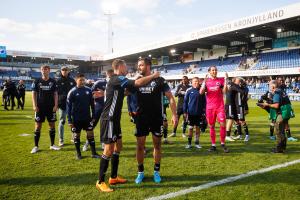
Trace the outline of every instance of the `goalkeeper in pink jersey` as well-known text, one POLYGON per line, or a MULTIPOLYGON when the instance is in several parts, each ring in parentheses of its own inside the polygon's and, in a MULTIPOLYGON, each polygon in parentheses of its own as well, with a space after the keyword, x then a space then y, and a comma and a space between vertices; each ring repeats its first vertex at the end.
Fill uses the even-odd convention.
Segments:
POLYGON ((228 76, 225 72, 225 79, 217 77, 217 66, 212 66, 208 68, 209 76, 207 75, 202 84, 200 90, 200 94, 204 94, 206 91, 206 115, 207 121, 209 125, 210 130, 210 134, 212 145, 209 151, 214 153, 216 150, 216 140, 215 125, 217 119, 220 125, 220 135, 221 145, 225 153, 229 152, 225 145, 226 129, 226 117, 225 113, 224 104, 223 94, 225 94, 227 90, 227 85, 226 80, 228 76))

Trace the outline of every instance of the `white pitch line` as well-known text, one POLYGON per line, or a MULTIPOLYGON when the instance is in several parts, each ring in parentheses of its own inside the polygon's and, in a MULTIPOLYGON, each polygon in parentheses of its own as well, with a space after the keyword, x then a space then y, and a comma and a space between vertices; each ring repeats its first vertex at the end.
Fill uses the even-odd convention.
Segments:
POLYGON ((258 170, 251 171, 244 174, 239 175, 230 177, 216 181, 204 184, 175 192, 155 197, 152 197, 145 200, 160 200, 172 198, 201 190, 220 185, 233 182, 238 180, 241 179, 255 175, 265 173, 273 170, 283 168, 292 165, 300 163, 300 159, 292 161, 281 164, 258 170))

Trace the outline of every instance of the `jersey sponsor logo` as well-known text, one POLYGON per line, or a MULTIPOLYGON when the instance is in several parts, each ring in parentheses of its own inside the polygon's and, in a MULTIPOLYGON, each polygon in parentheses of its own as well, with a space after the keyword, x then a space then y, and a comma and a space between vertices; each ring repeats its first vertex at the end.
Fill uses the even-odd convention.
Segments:
POLYGON ((217 91, 219 88, 219 86, 211 86, 213 87, 209 87, 209 90, 213 91, 217 91))
POLYGON ((152 93, 154 89, 154 87, 140 87, 139 90, 141 93, 146 94, 152 93))
POLYGON ((51 89, 52 86, 48 85, 42 85, 40 82, 39 88, 44 91, 52 90, 51 89))

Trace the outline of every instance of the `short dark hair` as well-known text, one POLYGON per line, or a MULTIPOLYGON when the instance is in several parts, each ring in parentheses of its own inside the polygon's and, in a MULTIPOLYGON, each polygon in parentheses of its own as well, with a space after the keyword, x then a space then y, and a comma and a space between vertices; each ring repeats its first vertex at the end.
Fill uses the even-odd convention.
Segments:
POLYGON ((46 68, 50 69, 50 66, 45 64, 43 64, 43 66, 42 64, 40 68, 46 68))
POLYGON ((125 65, 126 63, 124 60, 120 59, 115 59, 112 63, 112 67, 114 70, 119 69, 117 68, 121 65, 125 65))
POLYGON ((144 61, 145 65, 150 65, 151 68, 152 64, 151 58, 147 57, 141 57, 137 60, 140 61, 144 61))
POLYGON ((114 73, 114 70, 113 69, 109 69, 107 70, 106 71, 106 75, 109 79, 114 73))
POLYGON ((78 79, 83 77, 84 78, 85 77, 83 73, 77 73, 75 77, 75 79, 78 79))
POLYGON ((212 67, 211 65, 208 69, 208 72, 211 71, 211 68, 216 68, 217 71, 217 68, 214 64, 212 67))
POLYGON ((193 77, 192 80, 197 79, 199 82, 199 78, 197 77, 193 77))
POLYGON ((188 79, 188 77, 187 76, 183 76, 182 79, 188 79))

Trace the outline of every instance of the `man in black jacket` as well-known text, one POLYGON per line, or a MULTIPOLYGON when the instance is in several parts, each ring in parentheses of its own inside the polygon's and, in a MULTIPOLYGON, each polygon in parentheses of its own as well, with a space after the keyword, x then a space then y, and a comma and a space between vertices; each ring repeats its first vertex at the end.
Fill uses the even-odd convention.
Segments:
POLYGON ((59 119, 58 129, 59 133, 59 146, 63 146, 64 144, 64 126, 66 118, 67 113, 66 106, 66 101, 68 93, 74 86, 76 86, 75 80, 69 76, 69 68, 66 66, 62 66, 61 71, 61 75, 59 79, 57 80, 58 96, 59 119))
MULTIPOLYGON (((181 83, 181 84, 178 85, 175 93, 175 97, 178 97, 178 101, 176 115, 177 113, 177 119, 179 120, 181 115, 183 115, 183 121, 182 126, 183 130, 182 137, 186 137, 185 133, 187 125, 188 125, 187 120, 183 114, 183 109, 184 97, 187 89, 191 87, 189 84, 189 80, 187 76, 183 76, 181 83)), ((176 135, 177 128, 178 124, 175 124, 173 127, 173 133, 171 133, 169 137, 175 137, 176 135)))
POLYGON ((24 108, 25 102, 25 93, 26 87, 23 80, 20 80, 17 86, 17 90, 18 96, 17 94, 18 106, 18 110, 20 107, 23 111, 24 108))

